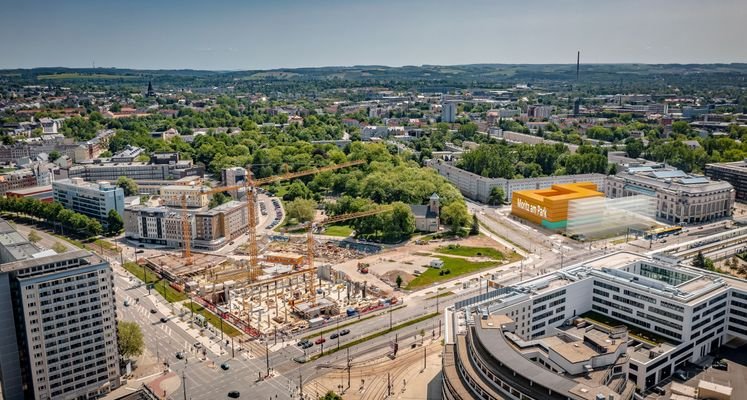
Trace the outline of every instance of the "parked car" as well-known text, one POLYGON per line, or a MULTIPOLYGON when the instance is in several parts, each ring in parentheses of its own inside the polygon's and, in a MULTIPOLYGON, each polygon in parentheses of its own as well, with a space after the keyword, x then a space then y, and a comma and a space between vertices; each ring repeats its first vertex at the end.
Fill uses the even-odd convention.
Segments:
POLYGON ((309 341, 308 339, 304 339, 300 340, 297 344, 297 346, 302 347, 306 344, 310 342, 309 341))
POLYGON ((144 250, 140 249, 136 251, 136 254, 139 254, 144 253, 144 250))
POLYGON ((240 396, 240 392, 235 390, 231 390, 233 391, 229 391, 227 395, 228 395, 229 398, 239 398, 240 396))
POLYGON ((156 314, 158 312, 154 309, 150 309, 150 313, 152 314, 156 314))
POLYGON ((311 342, 306 342, 302 347, 303 349, 307 349, 312 347, 315 345, 311 342))
POLYGON ((202 346, 203 345, 199 342, 195 342, 193 345, 195 348, 200 349, 202 346))
POLYGON ((344 329, 342 330, 341 330, 339 334, 341 335, 339 336, 344 336, 350 333, 350 330, 348 329, 344 329))
POLYGON ((335 339, 339 337, 339 334, 337 333, 333 333, 328 337, 331 339, 335 339))
POLYGON ((326 339, 322 337, 319 338, 315 340, 315 344, 319 345, 325 343, 326 341, 326 339))
POLYGON ((712 368, 719 370, 727 371, 728 369, 728 365, 725 361, 721 360, 717 360, 712 364, 712 368))

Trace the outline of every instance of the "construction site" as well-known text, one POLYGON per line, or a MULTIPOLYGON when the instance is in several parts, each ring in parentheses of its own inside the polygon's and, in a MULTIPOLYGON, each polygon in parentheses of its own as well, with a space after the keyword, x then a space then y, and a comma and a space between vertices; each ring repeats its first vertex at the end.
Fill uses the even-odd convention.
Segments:
MULTIPOLYGON (((270 231, 257 234, 258 217, 256 195, 257 187, 263 184, 360 164, 362 160, 348 163, 253 181, 249 179, 241 186, 228 186, 211 189, 208 194, 221 192, 238 193, 239 187, 246 200, 248 221, 247 240, 227 254, 194 252, 190 245, 190 234, 184 234, 184 249, 174 252, 159 252, 156 256, 140 258, 139 263, 170 282, 172 287, 187 294, 192 301, 198 303, 245 333, 254 337, 263 337, 296 331, 321 325, 334 316, 350 316, 374 311, 398 302, 391 294, 392 290, 385 290, 380 286, 369 286, 365 280, 355 280, 343 272, 335 271, 331 265, 364 257, 380 250, 378 246, 345 240, 317 239, 314 234, 326 225, 373 215, 391 210, 386 206, 358 213, 321 218, 301 226, 301 234, 276 234, 270 231)), ((183 206, 182 233, 190 232, 185 204, 190 200, 185 196, 181 202, 183 206)))

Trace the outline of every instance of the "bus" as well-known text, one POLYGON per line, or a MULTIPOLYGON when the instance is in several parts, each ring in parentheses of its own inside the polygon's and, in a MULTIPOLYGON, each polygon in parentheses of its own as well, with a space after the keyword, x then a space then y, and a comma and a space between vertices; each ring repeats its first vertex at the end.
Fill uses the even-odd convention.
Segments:
POLYGON ((644 237, 648 240, 654 240, 668 236, 673 235, 677 235, 682 232, 682 226, 671 226, 669 227, 665 227, 653 229, 647 231, 644 237))

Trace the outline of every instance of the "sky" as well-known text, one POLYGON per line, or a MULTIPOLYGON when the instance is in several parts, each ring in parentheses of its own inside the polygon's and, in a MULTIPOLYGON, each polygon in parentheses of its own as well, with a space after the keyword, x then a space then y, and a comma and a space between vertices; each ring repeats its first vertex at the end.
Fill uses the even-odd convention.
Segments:
POLYGON ((117 0, 0 0, 0 68, 69 67, 115 67, 119 68, 241 70, 324 66, 507 63, 574 63, 578 49, 584 63, 716 63, 747 62, 744 22, 747 18, 747 0, 345 0, 117 0))

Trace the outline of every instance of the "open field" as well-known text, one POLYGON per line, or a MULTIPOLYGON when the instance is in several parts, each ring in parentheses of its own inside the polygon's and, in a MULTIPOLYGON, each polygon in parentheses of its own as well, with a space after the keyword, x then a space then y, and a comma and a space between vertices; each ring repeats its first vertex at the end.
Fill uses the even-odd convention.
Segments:
POLYGON ((432 284, 438 282, 455 278, 462 275, 473 273, 486 268, 493 267, 497 264, 491 261, 483 262, 475 262, 462 258, 457 258, 441 256, 437 257, 445 263, 441 269, 429 268, 407 284, 407 289, 414 289, 432 284), (447 270, 451 273, 440 275, 441 271, 447 270))
POLYGON ((346 237, 350 236, 354 230, 350 226, 344 225, 332 225, 325 228, 323 234, 326 235, 331 236, 346 237))
POLYGON ((450 245, 443 247, 436 248, 437 253, 467 257, 488 257, 499 261, 504 259, 505 257, 503 253, 492 248, 484 247, 477 247, 463 246, 456 244, 458 245, 450 245))

